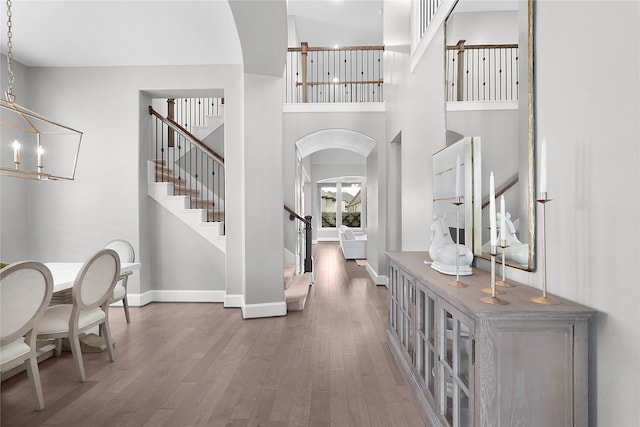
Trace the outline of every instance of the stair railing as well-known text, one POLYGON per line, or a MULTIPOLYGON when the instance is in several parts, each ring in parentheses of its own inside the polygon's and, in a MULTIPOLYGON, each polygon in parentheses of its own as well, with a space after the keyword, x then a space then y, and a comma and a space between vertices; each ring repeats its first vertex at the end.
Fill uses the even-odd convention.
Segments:
POLYGON ((219 116, 223 115, 224 107, 224 98, 221 97, 217 98, 176 98, 168 99, 168 103, 173 106, 174 111, 172 115, 167 115, 189 132, 193 132, 193 128, 197 126, 202 126, 206 125, 207 117, 212 116, 219 116))
POLYGON ((313 271, 312 254, 312 216, 308 215, 303 218, 303 217, 297 214, 294 210, 290 208, 286 205, 284 205, 284 210, 289 213, 289 219, 292 221, 297 219, 305 224, 305 250, 304 271, 305 273, 313 271))
POLYGON ((155 182, 168 182, 173 183, 173 194, 187 196, 189 201, 189 209, 206 209, 207 222, 224 222, 225 176, 224 159, 217 153, 172 119, 164 117, 149 105, 149 113, 155 120, 153 124, 154 142, 153 153, 156 165, 155 182))

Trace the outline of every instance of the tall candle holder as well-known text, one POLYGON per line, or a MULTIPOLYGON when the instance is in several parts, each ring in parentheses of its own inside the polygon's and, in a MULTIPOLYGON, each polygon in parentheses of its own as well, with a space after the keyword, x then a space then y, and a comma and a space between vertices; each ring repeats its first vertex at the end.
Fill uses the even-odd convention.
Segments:
MULTIPOLYGON (((508 303, 498 298, 496 295, 504 293, 496 290, 495 260, 497 253, 497 245, 491 245, 491 286, 490 290, 491 292, 491 296, 481 298, 480 300, 484 303, 498 305, 504 305, 508 303)), ((486 288, 481 291, 486 292, 490 289, 486 288)))
POLYGON ((542 296, 530 298, 532 301, 541 304, 559 304, 558 302, 547 296, 547 288, 546 265, 546 219, 545 210, 546 204, 552 200, 547 197, 547 192, 540 192, 537 202, 541 204, 541 214, 542 212, 541 221, 541 260, 543 283, 543 290, 542 296))
POLYGON ((461 282, 460 283, 459 265, 460 261, 459 260, 460 256, 459 249, 460 242, 459 235, 459 212, 460 206, 464 203, 462 196, 455 196, 452 204, 456 206, 456 268, 456 280, 453 282, 449 282, 448 286, 457 287, 465 287, 469 286, 461 282))
POLYGON ((503 287, 512 287, 516 286, 506 280, 506 250, 509 246, 506 240, 500 240, 498 245, 502 250, 502 280, 497 282, 496 281, 496 286, 503 287))

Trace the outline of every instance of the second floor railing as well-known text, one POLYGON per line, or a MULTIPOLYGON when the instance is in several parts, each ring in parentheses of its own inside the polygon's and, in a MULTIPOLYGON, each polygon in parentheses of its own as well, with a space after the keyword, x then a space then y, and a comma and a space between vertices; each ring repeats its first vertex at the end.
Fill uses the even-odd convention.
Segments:
POLYGON ((447 101, 518 101, 519 73, 518 44, 465 45, 465 40, 460 40, 455 46, 447 46, 446 69, 447 101))
POLYGON ((362 46, 329 48, 325 47, 309 47, 307 43, 302 43, 300 47, 293 47, 288 49, 287 62, 284 79, 284 103, 336 103, 359 102, 383 102, 383 58, 384 46, 362 46))

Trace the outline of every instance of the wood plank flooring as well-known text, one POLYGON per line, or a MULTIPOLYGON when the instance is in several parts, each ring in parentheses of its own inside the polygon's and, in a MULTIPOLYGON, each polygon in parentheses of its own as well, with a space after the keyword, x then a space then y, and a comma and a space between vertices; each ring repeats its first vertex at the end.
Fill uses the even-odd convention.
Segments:
POLYGON ((46 409, 35 412, 26 373, 22 373, 3 382, 1 388, 0 425, 5 426, 63 425, 68 426, 160 426, 295 427, 424 426, 404 381, 387 346, 385 331, 387 323, 387 288, 372 283, 364 267, 343 259, 338 243, 323 242, 314 246, 315 278, 304 311, 289 313, 286 317, 242 320, 240 309, 223 309, 222 304, 192 303, 157 303, 131 309, 132 321, 127 325, 121 308, 115 306, 110 312, 112 333, 116 343, 116 361, 110 364, 106 353, 83 353, 88 380, 84 383, 78 383, 71 353, 65 353, 59 358, 51 358, 39 364, 46 409))

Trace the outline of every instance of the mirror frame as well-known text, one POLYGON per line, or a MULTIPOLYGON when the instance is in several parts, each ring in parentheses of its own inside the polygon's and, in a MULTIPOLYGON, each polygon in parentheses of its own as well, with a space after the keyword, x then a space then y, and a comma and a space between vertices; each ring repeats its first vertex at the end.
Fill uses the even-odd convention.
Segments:
MULTIPOLYGON (((508 266, 527 271, 535 271, 536 253, 536 225, 535 162, 535 76, 535 57, 534 28, 535 0, 526 0, 527 20, 527 103, 527 116, 526 120, 527 126, 526 138, 527 150, 527 177, 526 190, 527 204, 528 264, 524 265, 507 261, 508 266)), ((482 230, 482 199, 476 195, 481 194, 481 176, 480 161, 475 161, 471 163, 472 170, 467 170, 474 178, 473 199, 469 198, 466 200, 473 200, 473 204, 468 202, 466 209, 473 211, 473 252, 475 257, 489 260, 491 256, 482 253, 481 228, 482 230)), ((458 0, 451 8, 445 21, 445 56, 447 43, 446 32, 446 23, 458 4, 458 0)), ((521 118, 523 113, 519 113, 519 122, 524 122, 521 118)), ((473 137, 477 137, 482 135, 467 135, 473 137)), ((446 78, 445 80, 445 95, 446 93, 446 78)))

